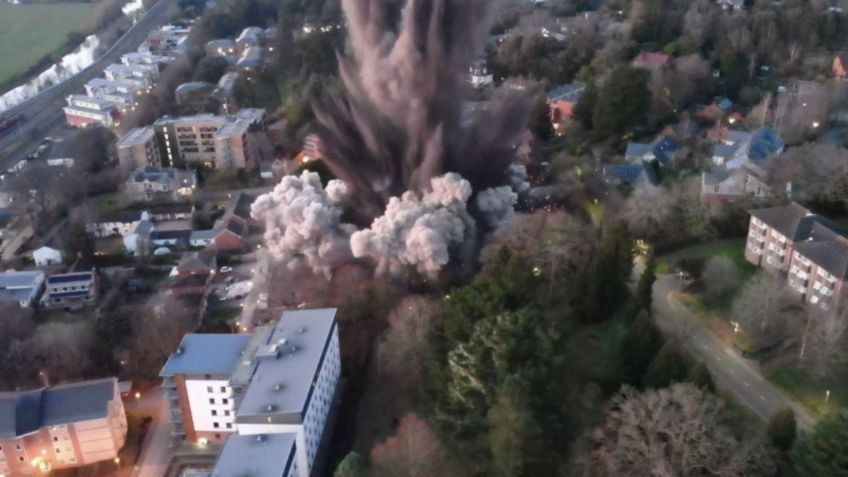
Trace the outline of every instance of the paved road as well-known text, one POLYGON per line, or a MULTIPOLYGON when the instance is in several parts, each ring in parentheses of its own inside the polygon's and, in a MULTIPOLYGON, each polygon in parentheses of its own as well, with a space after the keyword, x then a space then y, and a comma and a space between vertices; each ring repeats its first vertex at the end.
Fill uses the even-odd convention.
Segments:
POLYGON ((170 462, 174 450, 173 439, 171 435, 172 427, 169 417, 168 404, 164 387, 156 387, 143 394, 140 400, 130 400, 126 405, 126 409, 131 412, 140 412, 152 416, 153 420, 144 441, 142 451, 138 462, 130 477, 162 477, 165 473, 170 462))
POLYGON ((119 62, 122 55, 128 52, 135 51, 146 38, 149 32, 168 21, 168 8, 175 0, 158 0, 107 52, 91 65, 73 77, 44 91, 35 97, 0 114, 0 117, 6 117, 19 112, 24 114, 26 118, 23 122, 0 136, 0 170, 5 170, 37 147, 40 139, 61 129, 64 122, 64 115, 62 108, 68 95, 82 91, 85 83, 94 78, 102 75, 102 70, 109 64, 119 62), (38 135, 37 140, 32 140, 29 135, 38 135), (19 147, 23 141, 25 147, 19 147))
POLYGON ((666 333, 672 333, 681 338, 686 349, 697 359, 704 362, 711 372, 718 386, 729 391, 736 396, 739 401, 747 406, 758 416, 765 421, 776 412, 790 406, 794 409, 799 425, 803 428, 810 428, 815 421, 804 409, 778 388, 762 377, 756 364, 744 358, 732 348, 725 345, 715 334, 710 331, 682 304, 676 301, 672 295, 686 284, 675 275, 671 274, 658 277, 653 290, 654 314, 661 329, 666 333))

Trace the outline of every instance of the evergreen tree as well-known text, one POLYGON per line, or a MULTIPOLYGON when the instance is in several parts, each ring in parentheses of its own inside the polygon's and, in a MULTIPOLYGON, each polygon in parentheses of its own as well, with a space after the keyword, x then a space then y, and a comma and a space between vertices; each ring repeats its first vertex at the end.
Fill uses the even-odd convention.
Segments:
POLYGON ((651 93, 648 88, 649 72, 644 69, 623 66, 613 70, 600 89, 592 116, 593 130, 598 139, 610 138, 619 139, 629 134, 633 134, 643 129, 646 121, 651 102, 651 93))
POLYGON ((656 279, 656 260, 652 249, 646 257, 645 268, 639 280, 636 290, 634 300, 636 309, 642 309, 651 310, 652 304, 652 298, 653 286, 656 279))
POLYGON ((666 343, 660 350, 654 358, 648 368, 643 378, 643 384, 647 387, 658 388, 662 388, 672 384, 686 381, 689 368, 689 361, 688 357, 681 353, 677 346, 672 343, 666 343))
POLYGON ((848 475, 848 411, 842 410, 824 416, 817 422, 812 432, 801 436, 791 453, 791 461, 798 477, 819 477, 842 476, 848 475))
POLYGON ((366 458, 354 451, 350 451, 341 461, 333 474, 333 477, 363 477, 366 475, 368 466, 366 458))
POLYGON ((544 454, 541 429, 530 410, 526 394, 527 386, 518 378, 510 378, 502 385, 498 392, 496 404, 489 410, 487 420, 490 431, 489 438, 494 476, 513 477, 538 475, 538 468, 544 454))
POLYGON ((774 414, 769 420, 767 430, 767 434, 770 442, 778 449, 784 452, 788 452, 791 448, 795 440, 797 431, 797 425, 794 413, 791 408, 786 408, 774 414))
POLYGON ((533 107, 529 121, 528 127, 532 133, 542 140, 548 140, 552 138, 554 134, 550 113, 550 108, 547 103, 545 96, 539 96, 534 99, 533 107))
POLYGON ((620 355, 622 366, 622 375, 625 382, 634 384, 639 383, 655 356, 662 346, 662 337, 651 316, 646 310, 640 310, 635 317, 621 346, 620 355))
POLYGON ((707 367, 701 361, 692 366, 687 373, 686 380, 701 389, 713 392, 715 391, 715 384, 711 373, 707 367))

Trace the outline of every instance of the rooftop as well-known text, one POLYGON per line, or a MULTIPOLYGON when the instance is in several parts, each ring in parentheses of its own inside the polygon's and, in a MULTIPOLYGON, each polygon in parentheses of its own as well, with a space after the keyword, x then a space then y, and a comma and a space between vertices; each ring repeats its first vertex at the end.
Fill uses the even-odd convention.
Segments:
POLYGON ((0 289, 29 288, 35 286, 36 282, 39 278, 43 279, 44 275, 43 271, 8 271, 0 273, 0 289))
POLYGON ((136 145, 146 144, 147 142, 151 141, 155 133, 154 129, 151 127, 142 127, 140 128, 134 128, 125 134, 118 142, 117 147, 128 147, 136 145))
POLYGON ((177 349, 169 358, 160 373, 162 377, 184 374, 192 375, 201 374, 230 374, 237 366, 247 345, 251 338, 249 334, 186 334, 177 349))
POLYGON ((280 420, 296 419, 299 423, 311 396, 312 386, 335 328, 336 308, 296 310, 284 312, 265 346, 260 346, 256 353, 257 366, 252 380, 237 411, 237 421, 244 416, 274 414, 280 420))
POLYGON ((565 100, 574 102, 578 101, 583 92, 587 88, 587 83, 578 82, 573 83, 562 86, 548 92, 547 96, 548 100, 565 100))
POLYGON ((12 438, 25 435, 35 431, 42 427, 58 425, 101 418, 107 416, 109 411, 109 403, 115 399, 117 383, 117 378, 106 378, 104 379, 61 385, 24 392, 0 392, 0 438, 12 438))
POLYGON ((296 445, 295 441, 296 433, 283 433, 285 434, 249 435, 232 435, 228 437, 220 453, 210 477, 234 477, 239 476, 262 477, 279 477, 288 475, 294 463, 296 445))

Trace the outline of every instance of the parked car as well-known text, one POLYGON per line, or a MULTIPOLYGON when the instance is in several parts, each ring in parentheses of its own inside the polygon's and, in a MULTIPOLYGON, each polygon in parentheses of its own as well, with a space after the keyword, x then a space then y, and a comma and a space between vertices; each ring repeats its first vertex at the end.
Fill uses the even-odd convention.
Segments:
POLYGON ((230 266, 224 266, 219 269, 220 274, 221 273, 229 273, 233 272, 233 268, 230 266))

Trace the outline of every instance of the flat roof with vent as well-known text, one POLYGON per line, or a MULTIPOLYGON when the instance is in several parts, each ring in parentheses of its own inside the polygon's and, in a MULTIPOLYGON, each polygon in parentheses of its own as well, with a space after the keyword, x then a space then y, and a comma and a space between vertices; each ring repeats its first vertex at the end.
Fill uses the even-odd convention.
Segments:
POLYGON ((285 311, 265 344, 257 348, 255 357, 256 369, 236 414, 236 422, 254 422, 270 418, 277 423, 300 422, 311 395, 312 383, 317 377, 335 330, 335 308, 285 311))
POLYGON ((232 435, 228 437, 221 451, 211 474, 212 477, 279 477, 288 476, 294 463, 296 446, 295 439, 296 433, 283 433, 285 434, 232 435))
POLYGON ((175 351, 171 355, 159 375, 165 377, 181 374, 187 375, 220 374, 230 375, 237 367, 251 338, 250 334, 186 334, 175 351))

